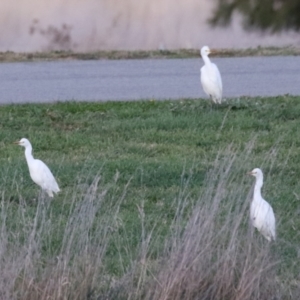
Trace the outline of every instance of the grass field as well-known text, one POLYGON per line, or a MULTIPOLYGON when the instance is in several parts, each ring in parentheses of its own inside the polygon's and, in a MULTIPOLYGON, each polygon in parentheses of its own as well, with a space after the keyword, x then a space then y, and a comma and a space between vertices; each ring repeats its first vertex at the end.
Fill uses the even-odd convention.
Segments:
MULTIPOLYGON (((149 59, 196 58, 200 57, 199 49, 180 49, 176 50, 164 50, 134 51, 100 51, 81 53, 82 52, 62 51, 26 53, 21 53, 9 51, 5 52, 0 52, 0 62, 41 61, 64 60, 90 60, 111 59, 115 60, 124 59, 149 59)), ((218 49, 218 54, 211 54, 211 56, 224 57, 234 57, 257 56, 281 56, 300 55, 300 49, 292 46, 286 47, 263 47, 240 49, 218 49)))
POLYGON ((202 99, 174 101, 150 101, 103 103, 73 103, 10 105, 0 107, 1 186, 0 261, 1 270, 0 289, 3 299, 298 299, 300 292, 300 125, 300 98, 286 95, 274 98, 251 98, 231 99, 217 107, 202 99), (257 231, 252 231, 248 221, 248 212, 254 179, 245 173, 261 166, 265 175, 263 194, 273 207, 277 221, 277 242, 270 245, 257 231), (32 142, 35 157, 47 163, 57 179, 62 192, 52 200, 48 199, 30 179, 24 155, 24 149, 11 143, 24 136, 32 142))

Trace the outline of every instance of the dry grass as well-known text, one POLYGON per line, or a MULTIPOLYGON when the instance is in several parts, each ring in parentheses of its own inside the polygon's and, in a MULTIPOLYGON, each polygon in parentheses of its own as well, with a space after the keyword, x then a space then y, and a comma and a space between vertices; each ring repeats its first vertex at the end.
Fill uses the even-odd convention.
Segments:
POLYGON ((236 156, 230 155, 225 159, 217 158, 213 171, 208 175, 206 188, 200 196, 193 210, 183 231, 180 225, 183 221, 181 211, 174 224, 175 232, 166 250, 163 266, 156 276, 158 283, 147 294, 147 299, 237 299, 275 299, 281 295, 276 286, 276 266, 281 262, 273 256, 271 250, 275 245, 270 244, 257 234, 253 235, 253 230, 248 221, 248 212, 250 193, 245 192, 245 187, 242 177, 239 181, 232 173, 233 169, 238 172, 236 164, 236 156))
MULTIPOLYGON (((118 173, 113 182, 105 186, 101 184, 101 177, 97 176, 89 186, 74 188, 74 194, 68 195, 62 204, 68 212, 67 221, 62 224, 52 224, 51 219, 51 204, 41 193, 32 219, 28 214, 28 207, 21 201, 17 209, 18 220, 10 222, 9 218, 12 213, 13 205, 3 199, 1 203, 0 289, 0 299, 26 299, 35 300, 58 299, 149 299, 155 300, 204 299, 229 299, 233 300, 262 299, 299 299, 300 293, 299 286, 295 288, 294 275, 291 270, 282 270, 282 262, 277 250, 286 242, 284 236, 279 237, 277 243, 269 243, 259 233, 254 232, 248 221, 248 212, 251 196, 250 179, 246 179, 245 170, 253 168, 250 157, 255 141, 253 140, 241 151, 230 146, 220 151, 206 177, 205 183, 196 196, 190 191, 189 182, 193 175, 193 167, 190 171, 190 178, 182 177, 181 189, 173 204, 176 209, 176 213, 161 251, 154 255, 153 246, 157 238, 154 234, 154 230, 161 220, 155 220, 151 227, 147 226, 147 215, 145 211, 143 198, 136 206, 141 228, 138 250, 134 256, 126 244, 119 245, 131 258, 129 266, 124 268, 122 276, 113 276, 103 262, 106 256, 111 237, 122 226, 119 216, 121 206, 130 187, 130 182, 126 185, 122 194, 116 199, 110 191, 118 185, 118 173), (58 254, 52 254, 53 234, 58 227, 62 228, 61 245, 58 254), (101 218, 96 217, 101 213, 101 218)), ((265 157, 265 163, 272 166, 276 158, 276 149, 272 147, 265 157)), ((124 251, 119 250, 119 264, 125 259, 124 251)))
MULTIPOLYGON (((283 278, 279 275, 279 271, 282 267, 282 261, 278 250, 284 241, 284 237, 280 237, 276 243, 270 243, 262 237, 259 233, 254 231, 248 219, 252 190, 247 187, 244 176, 239 176, 246 166, 250 171, 251 165, 248 155, 252 150, 253 142, 250 142, 241 156, 237 157, 234 151, 229 147, 225 153, 221 151, 207 177, 205 186, 196 200, 191 197, 187 182, 183 183, 182 190, 176 200, 177 212, 171 227, 171 236, 166 241, 163 253, 156 262, 152 260, 150 253, 146 253, 130 272, 122 278, 123 282, 114 293, 110 290, 108 299, 155 299, 159 300, 200 299, 288 299, 298 299, 300 295, 299 283, 293 283, 294 274, 289 270, 285 270, 283 278), (144 287, 141 291, 133 282, 142 282, 144 287), (191 202, 193 208, 190 212, 186 212, 191 202)), ((273 166, 276 156, 276 150, 272 148, 266 156, 266 163, 273 166)), ((297 261, 292 267, 297 268, 297 261)))
MULTIPOLYGON (((138 50, 134 51, 117 51, 113 50, 109 51, 101 51, 81 53, 82 52, 64 51, 36 52, 32 53, 19 53, 10 51, 4 52, 0 52, 0 62, 37 61, 69 60, 95 60, 108 59, 112 60, 127 59, 159 59, 182 58, 197 58, 200 56, 199 49, 180 49, 176 50, 156 50, 142 51, 138 50)), ((240 49, 217 49, 218 53, 211 56, 222 57, 234 57, 257 56, 281 56, 300 55, 300 49, 295 47, 290 46, 288 47, 263 47, 240 49)))
POLYGON ((107 189, 100 189, 99 184, 100 177, 96 177, 91 185, 80 194, 74 193, 71 204, 65 205, 69 210, 67 223, 58 225, 63 228, 63 232, 60 250, 57 256, 51 255, 51 249, 42 249, 46 246, 51 247, 53 231, 57 230, 57 225, 51 222, 52 213, 49 199, 45 199, 44 193, 40 195, 33 220, 28 217, 26 203, 21 203, 18 209, 19 220, 14 220, 20 228, 17 235, 13 234, 13 230, 6 217, 11 214, 11 205, 2 201, 1 254, 1 266, 2 272, 0 278, 0 299, 84 299, 93 292, 94 287, 100 287, 105 281, 102 275, 102 259, 105 253, 109 234, 115 225, 116 217, 119 208, 120 202, 115 203, 114 207, 110 206, 110 211, 106 213, 107 217, 100 221, 94 222, 105 200, 107 189), (98 233, 91 237, 93 231, 98 233))

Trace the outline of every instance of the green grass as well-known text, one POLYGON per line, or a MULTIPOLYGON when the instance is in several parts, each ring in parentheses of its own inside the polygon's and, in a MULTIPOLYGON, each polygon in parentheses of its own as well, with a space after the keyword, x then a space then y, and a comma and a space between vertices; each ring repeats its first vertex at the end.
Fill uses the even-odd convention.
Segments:
MULTIPOLYGON (((68 60, 91 60, 110 59, 114 60, 125 59, 158 59, 199 58, 199 49, 178 49, 176 50, 157 50, 141 51, 143 50, 129 51, 121 50, 87 52, 85 53, 69 51, 63 51, 41 52, 27 53, 7 51, 8 52, 0 52, 0 62, 37 61, 68 60)), ((225 57, 233 57, 256 56, 281 56, 300 55, 300 49, 292 46, 282 47, 259 47, 255 48, 237 49, 218 49, 218 53, 212 56, 225 57)))
MULTIPOLYGON (((186 223, 186 219, 198 198, 207 188, 207 175, 218 165, 228 161, 228 155, 234 154, 236 159, 230 170, 228 183, 241 187, 239 197, 246 199, 254 180, 244 174, 256 167, 261 167, 266 175, 263 193, 274 209, 278 223, 278 240, 274 251, 281 262, 278 271, 279 278, 287 278, 287 271, 293 281, 299 282, 299 268, 294 262, 299 260, 300 198, 300 97, 286 96, 271 98, 250 98, 232 99, 218 106, 212 106, 208 101, 202 100, 118 102, 98 103, 79 103, 69 102, 53 104, 8 105, 0 107, 0 149, 2 208, 6 207, 8 231, 22 238, 24 222, 30 222, 36 215, 38 205, 39 189, 30 179, 22 148, 11 143, 25 136, 32 142, 35 157, 43 160, 51 169, 58 181, 62 192, 50 202, 46 200, 49 209, 45 218, 50 224, 46 235, 41 237, 40 262, 54 258, 60 253, 67 226, 73 211, 76 222, 81 222, 80 217, 72 209, 79 203, 78 211, 85 209, 85 197, 96 176, 100 175, 99 192, 105 192, 108 200, 95 200, 95 213, 88 231, 91 239, 100 243, 99 238, 105 236, 108 241, 104 251, 102 265, 107 275, 116 278, 122 277, 140 253, 143 234, 151 232, 152 237, 147 256, 154 262, 159 259, 165 246, 165 240, 171 231, 173 221, 178 209, 178 199, 188 198, 181 225, 186 223), (110 224, 109 233, 101 232, 103 224, 110 224), (26 210, 21 213, 20 206, 26 210)), ((248 210, 243 218, 248 219, 248 210)), ((255 237, 260 238, 256 231, 255 237)))

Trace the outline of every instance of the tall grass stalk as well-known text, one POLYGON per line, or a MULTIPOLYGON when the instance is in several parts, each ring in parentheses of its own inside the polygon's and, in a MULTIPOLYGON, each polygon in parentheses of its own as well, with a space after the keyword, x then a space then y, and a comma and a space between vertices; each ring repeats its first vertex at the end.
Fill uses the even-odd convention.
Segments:
POLYGON ((165 249, 164 258, 156 276, 160 285, 155 284, 147 293, 147 299, 270 299, 277 296, 279 292, 276 285, 276 265, 280 263, 272 254, 272 248, 277 246, 269 243, 256 233, 254 234, 248 218, 248 212, 251 195, 250 189, 245 187, 245 167, 250 168, 247 154, 251 149, 250 143, 241 157, 237 158, 233 150, 229 147, 226 153, 220 153, 215 162, 214 166, 207 176, 206 182, 185 226, 180 210, 174 220, 175 230, 165 249))
MULTIPOLYGON (((120 188, 118 181, 120 174, 117 172, 112 183, 105 185, 98 174, 90 184, 81 183, 74 187, 74 193, 66 195, 61 204, 67 217, 53 221, 52 203, 41 193, 36 201, 28 205, 19 193, 19 203, 7 201, 6 193, 2 193, 1 207, 0 248, 0 299, 98 299, 152 299, 156 300, 199 299, 283 299, 289 296, 296 300, 300 295, 299 287, 292 287, 293 274, 283 283, 282 274, 286 277, 287 271, 282 269, 282 259, 277 251, 288 243, 279 233, 277 242, 270 243, 254 230, 249 221, 249 207, 252 193, 251 186, 254 179, 246 177, 245 173, 258 166, 252 152, 255 142, 254 138, 250 143, 236 150, 232 145, 220 151, 207 173, 205 181, 196 192, 190 185, 191 180, 197 171, 195 166, 183 172, 180 189, 173 202, 174 216, 160 247, 156 246, 161 234, 159 229, 161 220, 151 220, 147 214, 146 203, 147 199, 142 197, 132 213, 136 213, 140 226, 138 242, 134 250, 130 238, 130 233, 123 223, 121 207, 126 201, 127 194, 131 187, 129 181, 120 193, 115 192, 120 188), (118 263, 122 271, 118 274, 111 271, 105 264, 113 243, 118 252, 118 263)), ((276 148, 272 148, 260 164, 273 166, 276 157, 276 148)))

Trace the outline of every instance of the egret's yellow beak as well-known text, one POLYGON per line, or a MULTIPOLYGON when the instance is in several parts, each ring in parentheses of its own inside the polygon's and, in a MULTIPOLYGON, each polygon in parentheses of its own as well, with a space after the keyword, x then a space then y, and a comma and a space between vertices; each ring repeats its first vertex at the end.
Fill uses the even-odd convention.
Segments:
POLYGON ((210 52, 210 54, 217 54, 219 52, 215 49, 211 49, 210 52))
POLYGON ((12 143, 15 144, 19 145, 21 143, 19 141, 16 141, 12 143))
POLYGON ((253 175, 252 170, 251 172, 247 172, 246 175, 253 175))

